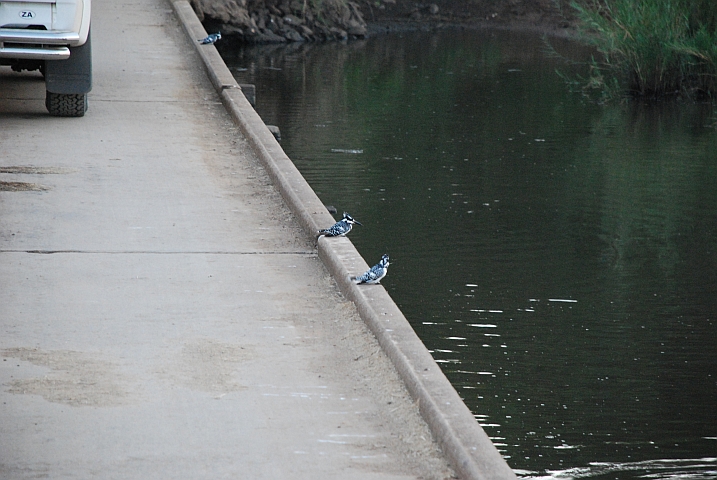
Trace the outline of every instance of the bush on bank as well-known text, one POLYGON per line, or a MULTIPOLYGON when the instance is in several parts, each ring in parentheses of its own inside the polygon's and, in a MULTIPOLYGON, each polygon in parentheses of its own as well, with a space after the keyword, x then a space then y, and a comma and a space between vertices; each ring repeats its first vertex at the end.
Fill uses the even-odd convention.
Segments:
POLYGON ((717 0, 575 0, 571 6, 578 11, 580 39, 596 47, 603 57, 593 62, 584 88, 598 90, 603 96, 614 97, 627 91, 636 96, 655 97, 670 95, 680 95, 693 98, 704 96, 715 98, 717 91, 717 0))

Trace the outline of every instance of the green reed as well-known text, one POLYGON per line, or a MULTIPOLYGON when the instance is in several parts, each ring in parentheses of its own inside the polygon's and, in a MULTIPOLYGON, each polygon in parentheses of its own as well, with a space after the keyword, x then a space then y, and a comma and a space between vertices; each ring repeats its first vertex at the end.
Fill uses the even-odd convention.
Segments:
POLYGON ((593 60, 584 88, 598 90, 603 96, 614 97, 626 91, 638 96, 659 97, 667 95, 681 95, 689 97, 708 96, 714 98, 717 93, 717 0, 575 0, 571 5, 577 12, 581 39, 597 48, 601 56, 599 60, 593 60))

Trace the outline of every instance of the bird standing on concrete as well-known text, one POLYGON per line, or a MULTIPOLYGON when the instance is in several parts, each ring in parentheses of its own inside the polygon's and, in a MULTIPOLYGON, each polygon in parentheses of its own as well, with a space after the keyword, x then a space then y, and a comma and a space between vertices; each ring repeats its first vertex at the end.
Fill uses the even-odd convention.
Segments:
POLYGON ((350 232, 354 224, 362 225, 359 221, 355 220, 352 216, 345 212, 344 211, 342 220, 338 221, 334 225, 327 229, 323 229, 318 232, 319 237, 322 236, 331 237, 340 236, 344 236, 350 232))
POLYGON ((389 263, 389 258, 388 254, 384 254, 378 264, 375 265, 362 275, 358 277, 350 277, 350 280, 355 281, 356 284, 379 284, 382 279, 386 276, 389 263))
POLYGON ((202 44, 214 44, 214 43, 222 38, 220 32, 216 32, 218 33, 211 34, 209 35, 205 38, 201 40, 197 40, 202 44))

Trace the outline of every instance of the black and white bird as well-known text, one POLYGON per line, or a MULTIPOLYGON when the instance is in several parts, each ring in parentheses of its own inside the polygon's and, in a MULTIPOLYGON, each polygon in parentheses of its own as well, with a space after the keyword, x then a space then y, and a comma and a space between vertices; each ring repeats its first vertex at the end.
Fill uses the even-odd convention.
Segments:
POLYGON ((202 44, 214 44, 214 43, 222 38, 220 32, 208 35, 205 39, 197 40, 202 44))
POLYGON ((352 216, 345 212, 343 214, 343 218, 328 229, 323 229, 318 231, 319 236, 333 237, 338 236, 344 236, 350 232, 354 224, 362 225, 359 221, 355 220, 352 216))
POLYGON ((357 284, 378 284, 386 276, 389 264, 389 258, 388 254, 384 254, 378 264, 375 265, 359 277, 349 277, 353 281, 357 284))

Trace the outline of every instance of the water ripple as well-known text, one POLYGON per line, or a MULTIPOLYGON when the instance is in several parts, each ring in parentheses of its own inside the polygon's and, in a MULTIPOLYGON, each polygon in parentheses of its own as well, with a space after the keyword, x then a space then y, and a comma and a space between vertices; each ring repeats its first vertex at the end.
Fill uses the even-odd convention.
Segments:
POLYGON ((717 478, 717 458, 707 457, 696 459, 660 459, 636 462, 615 463, 611 462, 592 462, 586 467, 575 467, 562 470, 549 470, 544 474, 523 470, 514 472, 523 478, 536 479, 571 479, 592 478, 604 476, 611 474, 630 472, 629 477, 662 480, 700 480, 717 478))

